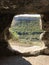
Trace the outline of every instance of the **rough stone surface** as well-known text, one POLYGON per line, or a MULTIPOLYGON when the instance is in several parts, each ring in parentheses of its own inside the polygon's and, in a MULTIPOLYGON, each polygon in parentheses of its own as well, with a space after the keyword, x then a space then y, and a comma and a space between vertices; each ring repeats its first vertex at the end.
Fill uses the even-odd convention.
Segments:
POLYGON ((44 49, 43 53, 47 55, 49 55, 49 48, 45 49, 44 49))
POLYGON ((43 21, 40 21, 40 25, 41 29, 45 30, 44 31, 40 36, 40 38, 44 43, 47 48, 47 49, 44 50, 45 55, 46 54, 49 54, 49 14, 43 14, 45 15, 41 16, 41 20, 43 21))
MULTIPOLYGON (((7 47, 8 47, 8 43, 7 43, 7 46, 6 45, 5 42, 1 42, 6 40, 7 42, 8 36, 9 36, 9 27, 10 27, 14 15, 16 15, 16 14, 26 14, 26 13, 28 14, 28 13, 30 14, 30 13, 32 14, 33 13, 43 14, 43 16, 41 17, 42 20, 41 22, 41 26, 43 30, 47 32, 44 32, 44 34, 41 36, 43 40, 43 43, 46 40, 46 43, 44 43, 49 45, 49 41, 48 40, 49 40, 49 0, 0 0, 0 44, 3 44, 2 46, 0 46, 0 48, 1 50, 0 51, 2 51, 3 49, 7 49, 8 50, 7 47), (4 43, 6 47, 7 48, 3 47, 4 43), (2 48, 4 48, 2 49, 2 48), (48 43, 47 42, 48 42, 48 43)), ((5 51, 6 52, 6 51, 5 51)))
POLYGON ((3 13, 14 13, 18 14, 23 13, 47 13, 49 10, 48 6, 49 8, 49 0, 0 0, 0 12, 3 13))
POLYGON ((16 51, 20 52, 22 55, 26 56, 30 56, 31 55, 33 56, 41 54, 44 52, 42 50, 46 49, 46 47, 44 46, 38 46, 26 47, 18 46, 14 45, 10 45, 12 46, 10 47, 16 51), (41 52, 42 52, 42 53, 41 53, 41 52))
POLYGON ((43 40, 49 40, 49 32, 45 32, 47 31, 43 32, 40 36, 40 39, 43 40))
POLYGON ((15 55, 15 51, 12 51, 12 49, 9 45, 8 41, 10 33, 9 32, 9 28, 11 24, 12 19, 14 15, 12 14, 0 14, 0 56, 9 55, 7 56, 11 55, 15 55), (8 49, 8 45, 10 48, 11 49, 8 49), (4 51, 5 51, 5 52, 4 53, 4 51))
POLYGON ((49 65, 49 56, 44 55, 40 55, 35 57, 34 56, 28 57, 17 56, 13 56, 9 57, 0 58, 0 65, 49 65))
POLYGON ((49 13, 46 14, 42 15, 41 16, 40 26, 42 30, 43 29, 45 31, 49 32, 49 13))

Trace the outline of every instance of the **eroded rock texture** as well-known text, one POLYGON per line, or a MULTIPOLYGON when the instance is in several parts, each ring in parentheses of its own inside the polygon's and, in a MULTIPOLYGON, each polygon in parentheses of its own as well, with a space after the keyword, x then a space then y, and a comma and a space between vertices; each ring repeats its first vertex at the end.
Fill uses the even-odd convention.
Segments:
POLYGON ((14 13, 18 14, 21 13, 19 14, 24 13, 45 13, 49 11, 49 0, 0 0, 0 12, 3 13, 14 13))
POLYGON ((42 17, 41 15, 41 20, 43 21, 39 22, 42 24, 41 27, 44 31, 41 35, 41 39, 44 43, 47 48, 45 51, 46 54, 49 54, 49 13, 46 14, 45 13, 42 17))
MULTIPOLYGON (((49 0, 0 0, 0 47, 1 49, 0 49, 1 52, 2 48, 4 49, 5 48, 6 49, 5 47, 3 47, 4 43, 6 47, 8 46, 8 43, 5 43, 5 41, 7 41, 8 38, 7 38, 9 36, 9 27, 10 27, 14 15, 16 15, 16 14, 26 14, 27 13, 27 14, 29 13, 29 14, 31 13, 32 14, 33 13, 43 14, 43 16, 41 18, 42 19, 42 22, 41 23, 42 23, 42 26, 41 26, 44 31, 46 31, 46 32, 44 32, 44 34, 42 35, 42 39, 44 41, 46 40, 45 45, 49 48, 48 44, 49 45, 49 41, 48 40, 49 40, 49 0), (2 45, 1 45, 2 42, 2 45), (4 42, 3 41, 4 41, 4 42)), ((5 52, 6 52, 6 51, 5 52)))
POLYGON ((7 40, 9 36, 9 27, 10 27, 13 16, 13 14, 1 14, 0 12, 0 56, 3 56, 15 54, 15 51, 12 51, 8 49, 8 44, 9 46, 8 41, 9 40, 7 40))

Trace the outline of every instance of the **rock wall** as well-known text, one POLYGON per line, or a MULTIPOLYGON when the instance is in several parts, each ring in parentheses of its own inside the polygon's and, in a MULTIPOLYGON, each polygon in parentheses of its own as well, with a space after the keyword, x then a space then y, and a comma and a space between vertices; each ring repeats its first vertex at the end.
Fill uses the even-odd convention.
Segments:
POLYGON ((0 0, 0 12, 3 13, 13 13, 17 14, 26 13, 45 13, 49 11, 49 0, 0 0))
MULTIPOLYGON (((0 0, 0 48, 1 50, 0 51, 3 49, 1 48, 6 49, 8 48, 3 47, 4 43, 6 47, 8 46, 8 42, 5 44, 6 40, 7 42, 7 38, 9 35, 8 36, 9 32, 9 28, 11 24, 12 20, 14 16, 14 15, 19 14, 27 14, 25 13, 29 14, 32 13, 30 14, 35 13, 42 14, 41 19, 42 20, 41 23, 41 27, 44 31, 42 35, 41 33, 41 40, 45 43, 45 47, 46 45, 48 49, 49 47, 49 0, 0 0), (4 42, 3 43, 3 41, 4 41, 4 42), (1 45, 1 43, 2 43, 2 44, 1 45), (7 43, 7 46, 6 45, 7 43)), ((1 55, 2 55, 2 54, 1 53, 1 55)))
POLYGON ((44 50, 44 53, 49 54, 49 13, 46 13, 48 14, 43 14, 45 15, 41 16, 41 20, 43 20, 39 23, 41 24, 41 29, 42 29, 45 31, 40 35, 41 39, 44 43, 47 48, 47 49, 44 50))

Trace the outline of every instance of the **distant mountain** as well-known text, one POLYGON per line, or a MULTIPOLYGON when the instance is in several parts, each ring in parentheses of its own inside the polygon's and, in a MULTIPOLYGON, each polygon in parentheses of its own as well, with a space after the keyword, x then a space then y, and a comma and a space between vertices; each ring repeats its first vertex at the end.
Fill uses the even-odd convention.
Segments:
POLYGON ((28 22, 33 21, 31 22, 38 21, 39 21, 40 18, 38 17, 24 17, 20 16, 22 17, 14 17, 13 21, 12 22, 12 26, 16 26, 15 25, 20 23, 21 22, 28 22))
POLYGON ((24 21, 22 20, 28 21, 32 21, 33 20, 34 21, 39 20, 39 17, 14 17, 14 20, 17 21, 24 21))

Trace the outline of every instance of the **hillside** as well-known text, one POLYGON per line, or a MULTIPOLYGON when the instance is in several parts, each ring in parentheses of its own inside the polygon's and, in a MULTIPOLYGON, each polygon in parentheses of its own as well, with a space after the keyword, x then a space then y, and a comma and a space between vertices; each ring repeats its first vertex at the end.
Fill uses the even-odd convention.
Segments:
POLYGON ((15 17, 12 22, 12 24, 11 28, 13 28, 15 32, 19 33, 17 32, 21 33, 25 33, 25 32, 30 34, 34 32, 41 32, 43 30, 40 30, 39 21, 40 18, 34 17, 16 17, 18 18, 15 17))
POLYGON ((14 19, 11 26, 10 31, 12 34, 14 39, 15 41, 15 39, 20 41, 22 43, 27 43, 27 42, 32 44, 33 41, 39 41, 40 40, 39 37, 42 32, 42 30, 40 30, 39 22, 39 18, 35 17, 31 18, 26 17, 28 18, 24 17, 25 18, 22 17, 18 17, 20 18, 14 18, 14 19))

